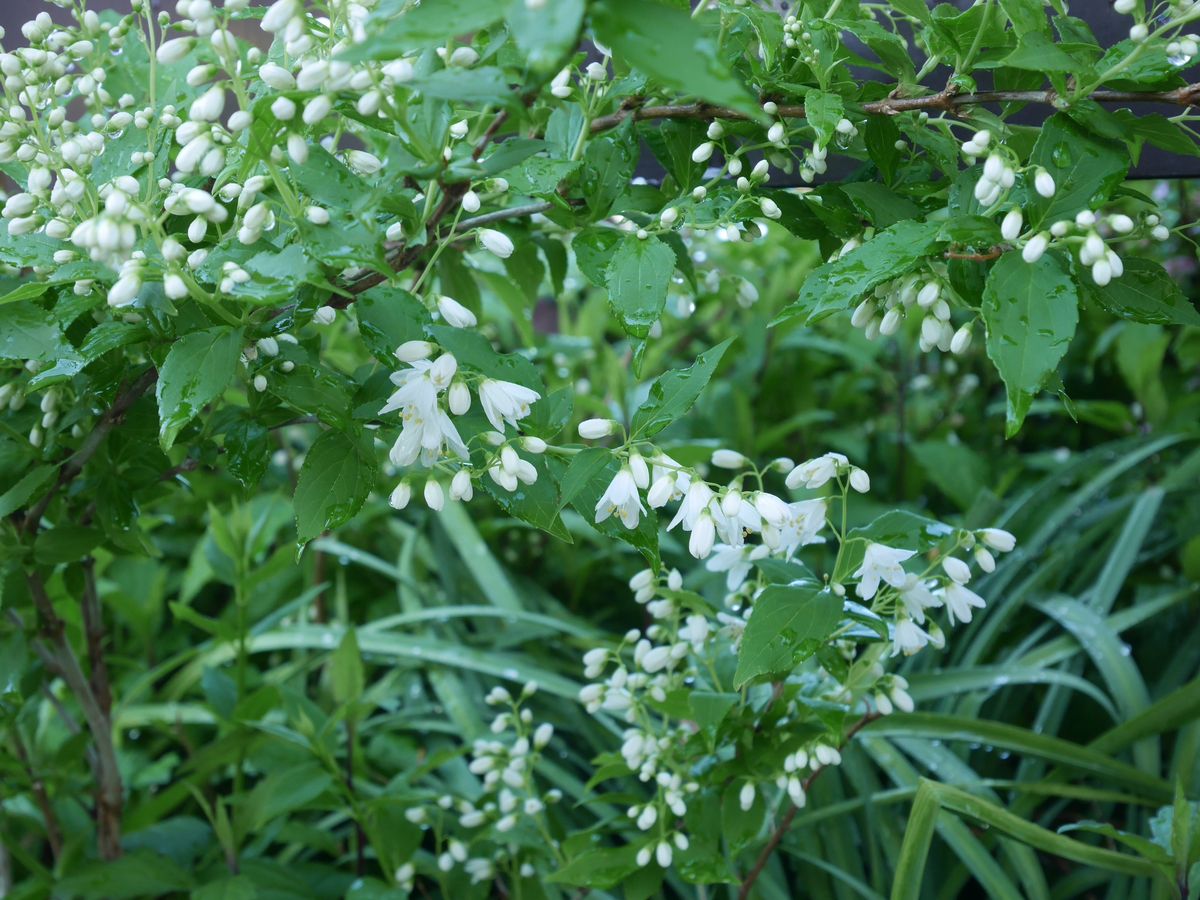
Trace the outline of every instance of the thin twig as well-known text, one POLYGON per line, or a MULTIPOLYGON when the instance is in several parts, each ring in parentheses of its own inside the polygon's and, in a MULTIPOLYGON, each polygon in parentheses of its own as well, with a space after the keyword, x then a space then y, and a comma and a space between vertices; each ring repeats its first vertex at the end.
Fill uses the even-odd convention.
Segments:
MULTIPOLYGON (((747 900, 754 885, 790 827, 800 807, 790 804, 788 809, 773 832, 750 870, 741 884, 738 894, 738 900, 747 900)), ((867 713, 847 731, 842 745, 843 747, 865 726, 878 717, 878 713, 867 713)), ((814 781, 829 766, 825 766, 814 771, 803 783, 804 793, 808 793, 814 781)))
POLYGON ((57 614, 39 573, 30 569, 25 576, 38 615, 41 640, 34 643, 44 645, 44 659, 64 681, 75 697, 92 736, 97 800, 96 816, 98 851, 102 859, 111 860, 121 857, 120 826, 123 802, 123 785, 114 747, 111 722, 98 701, 65 632, 65 624, 57 614))
MULTIPOLYGON (((962 94, 948 90, 919 97, 891 97, 862 104, 861 110, 870 115, 897 115, 904 112, 934 110, 952 113, 963 107, 1005 103, 1029 103, 1063 108, 1075 101, 1052 90, 1018 91, 987 91, 962 94)), ((665 119, 685 119, 707 121, 715 119, 746 120, 752 118, 746 113, 732 108, 699 103, 672 105, 642 106, 632 104, 611 114, 593 119, 590 128, 593 133, 613 129, 632 116, 635 121, 665 119)), ((1154 92, 1098 91, 1089 94, 1087 99, 1104 104, 1137 102, 1191 106, 1200 94, 1200 84, 1192 84, 1174 90, 1154 92)), ((782 118, 805 118, 805 110, 803 104, 777 104, 777 117, 782 118)))
POLYGON ((50 847, 53 860, 57 863, 62 853, 62 831, 52 804, 46 791, 44 782, 34 769, 27 750, 18 730, 14 725, 11 730, 13 742, 17 757, 25 770, 30 782, 35 801, 42 814, 46 830, 47 841, 50 847))

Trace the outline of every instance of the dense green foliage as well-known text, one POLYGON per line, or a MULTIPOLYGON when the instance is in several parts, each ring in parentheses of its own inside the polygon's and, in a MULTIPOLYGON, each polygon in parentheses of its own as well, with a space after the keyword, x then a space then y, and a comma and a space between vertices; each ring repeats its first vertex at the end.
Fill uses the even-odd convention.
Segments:
POLYGON ((157 18, 138 0, 124 17, 65 2, 3 41, 0 168, 12 182, 0 226, 0 896, 21 897, 884 897, 1182 898, 1200 889, 1199 328, 1190 187, 1125 180, 1145 144, 1193 157, 1192 3, 1117 3, 1131 38, 1106 48, 1057 0, 979 0, 965 11, 921 1, 807 0, 783 16, 764 2, 627 0, 331 0, 327 3, 185 0, 157 18), (1131 94, 1179 109, 1173 117, 1126 109, 1131 94), (1040 126, 1010 121, 1028 105, 1047 113, 1040 126))

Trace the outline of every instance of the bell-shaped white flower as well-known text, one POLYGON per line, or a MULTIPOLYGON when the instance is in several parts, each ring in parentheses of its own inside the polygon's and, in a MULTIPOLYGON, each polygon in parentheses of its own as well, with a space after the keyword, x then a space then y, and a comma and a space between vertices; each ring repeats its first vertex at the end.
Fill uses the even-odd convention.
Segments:
POLYGON ((595 510, 595 523, 600 524, 615 513, 626 528, 633 529, 637 527, 641 513, 645 513, 634 477, 628 466, 622 466, 597 503, 595 510))
POLYGON ((479 386, 478 391, 482 408, 489 421, 497 431, 503 432, 505 423, 515 428, 519 420, 529 415, 531 405, 542 397, 537 391, 511 382, 495 379, 484 379, 479 386))
POLYGON ((881 581, 897 588, 905 587, 907 576, 901 564, 915 555, 915 551, 888 547, 882 544, 871 542, 866 547, 862 564, 852 575, 860 580, 855 592, 866 601, 873 598, 878 591, 881 581))

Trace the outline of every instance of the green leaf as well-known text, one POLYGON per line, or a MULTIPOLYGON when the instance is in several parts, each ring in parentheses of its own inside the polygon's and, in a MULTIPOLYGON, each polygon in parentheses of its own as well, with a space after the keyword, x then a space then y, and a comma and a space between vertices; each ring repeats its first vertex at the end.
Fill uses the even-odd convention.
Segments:
POLYGON ((1042 223, 1073 216, 1081 209, 1098 207, 1124 179, 1129 166, 1129 157, 1124 145, 1097 137, 1061 112, 1044 122, 1030 157, 1031 165, 1044 167, 1054 178, 1057 190, 1053 198, 1042 198, 1032 192, 1025 211, 1033 229, 1038 228, 1042 223))
POLYGON ((365 677, 362 658, 353 628, 348 628, 330 659, 330 676, 334 701, 341 705, 360 699, 363 693, 365 677))
POLYGON ((193 886, 192 875, 166 857, 147 850, 135 850, 115 860, 106 862, 95 861, 81 865, 77 873, 57 883, 53 891, 56 896, 82 898, 86 900, 121 900, 151 896, 166 896, 188 891, 193 886))
POLYGON ((517 353, 503 354, 497 352, 483 335, 476 331, 443 325, 430 325, 425 329, 435 342, 445 350, 452 353, 460 366, 491 378, 513 382, 545 394, 545 390, 539 370, 529 359, 517 353))
POLYGON ((989 482, 989 467, 985 458, 965 444, 951 443, 942 438, 911 444, 910 450, 931 482, 963 510, 967 511, 983 486, 989 482))
POLYGON ((651 327, 661 316, 665 303, 667 291, 675 264, 675 254, 667 244, 652 236, 642 240, 634 235, 626 235, 617 246, 607 268, 606 277, 610 306, 627 333, 642 338, 647 336, 651 327))
POLYGON ((481 30, 503 17, 512 0, 425 0, 420 4, 410 6, 360 43, 341 54, 340 58, 349 61, 356 61, 377 59, 388 60, 399 58, 419 47, 443 44, 450 38, 481 30))
POLYGON ((761 108, 719 55, 717 44, 717 21, 708 17, 694 18, 682 9, 650 0, 601 0, 592 7, 592 26, 598 40, 611 49, 615 60, 633 67, 664 86, 715 104, 735 108, 757 119, 764 118, 761 108))
POLYGON ((364 439, 357 439, 340 431, 330 431, 322 435, 308 451, 299 475, 294 501, 298 539, 302 545, 324 532, 338 527, 354 516, 362 506, 374 485, 376 474, 376 462, 374 454, 364 439))
POLYGON ((1046 253, 1034 264, 1026 263, 1018 252, 1010 251, 1000 258, 989 273, 983 296, 983 316, 987 330, 987 352, 1007 387, 1007 432, 1010 437, 1018 431, 1033 400, 1062 359, 1074 334, 1078 318, 1078 297, 1065 263, 1057 253, 1046 253))
POLYGON ((631 440, 648 439, 685 415, 691 408, 707 385, 726 350, 734 339, 730 338, 699 355, 692 366, 683 370, 672 370, 659 377, 650 387, 649 397, 635 413, 633 418, 631 440))
POLYGON ((425 340, 425 327, 431 320, 430 314, 421 301, 409 292, 402 289, 381 285, 362 293, 354 305, 361 335, 371 353, 386 367, 395 366, 394 352, 401 344, 411 340, 425 340))
POLYGON ((81 560, 103 541, 103 535, 98 529, 70 523, 64 523, 40 534, 35 541, 34 550, 35 558, 44 565, 54 565, 81 560))
POLYGON ((219 326, 185 335, 172 346, 159 372, 156 389, 160 421, 159 439, 164 451, 171 447, 182 428, 223 392, 233 376, 244 342, 242 329, 219 326))
POLYGON ((21 361, 32 360, 58 362, 69 360, 82 364, 82 359, 72 345, 65 339, 60 328, 51 318, 50 314, 29 300, 24 300, 0 306, 0 358, 21 361))
POLYGON ((804 111, 806 120, 813 128, 816 134, 818 144, 827 145, 835 137, 837 124, 844 116, 844 107, 842 99, 839 95, 812 88, 804 94, 804 111))
POLYGON ((230 473, 246 488, 254 488, 259 484, 268 467, 271 449, 268 430, 252 418, 247 417, 238 420, 227 428, 224 440, 230 473))
POLYGON ((873 288, 906 272, 943 242, 939 235, 940 222, 919 222, 910 220, 899 222, 880 232, 873 238, 836 260, 821 266, 808 275, 801 289, 799 298, 782 312, 776 321, 783 321, 798 315, 804 315, 810 324, 835 312, 847 309, 873 288))
POLYGON ((0 495, 0 517, 5 517, 25 506, 30 500, 41 495, 43 491, 54 479, 58 472, 57 467, 50 465, 43 465, 34 468, 29 471, 0 495))
POLYGON ((1002 60, 1003 64, 1010 67, 1035 71, 1073 73, 1082 69, 1081 63, 1065 52, 1047 36, 1039 32, 1028 32, 1020 38, 1016 49, 1002 60))
POLYGON ((515 98, 502 69, 491 66, 480 66, 475 68, 449 68, 438 70, 423 78, 416 79, 409 84, 412 88, 419 91, 426 97, 463 103, 480 103, 507 104, 515 98))
POLYGON ((1142 257, 1130 257, 1123 260, 1125 272, 1102 289, 1086 277, 1080 280, 1084 297, 1116 316, 1140 323, 1166 325, 1200 325, 1200 315, 1193 304, 1183 293, 1176 282, 1159 263, 1142 257))
POLYGON ((545 879, 549 883, 601 889, 608 889, 622 883, 638 868, 636 858, 638 847, 631 843, 621 847, 590 849, 572 858, 545 879))
POLYGON ((622 238, 615 230, 593 227, 579 231, 572 240, 571 247, 579 270, 596 286, 605 287, 607 283, 607 269, 622 238))
POLYGON ((843 604, 833 593, 815 585, 805 586, 771 585, 757 597, 742 639, 733 686, 739 689, 748 682, 757 677, 787 672, 815 653, 821 643, 838 624, 843 604))
POLYGON ((332 777, 317 762, 308 762, 290 768, 276 770, 257 783, 244 800, 244 811, 248 831, 252 833, 259 830, 276 818, 308 806, 333 785, 332 777))
POLYGON ((558 0, 535 7, 522 0, 511 0, 507 18, 510 30, 519 48, 525 55, 530 67, 536 71, 547 73, 557 68, 567 54, 574 50, 579 41, 585 7, 584 0, 558 0))

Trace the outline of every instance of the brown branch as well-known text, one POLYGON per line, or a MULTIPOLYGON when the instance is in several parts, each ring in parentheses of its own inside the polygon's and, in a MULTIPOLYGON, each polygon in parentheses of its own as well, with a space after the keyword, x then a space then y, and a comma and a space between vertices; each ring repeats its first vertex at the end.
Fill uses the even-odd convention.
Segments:
POLYGON ((95 753, 93 763, 96 786, 96 816, 98 850, 102 859, 111 860, 121 857, 120 826, 123 802, 123 785, 117 762, 110 718, 101 707, 65 633, 65 624, 57 614, 40 575, 35 571, 28 571, 26 579, 38 616, 41 639, 35 642, 44 660, 64 681, 75 697, 91 734, 95 753))
POLYGON ((61 464, 57 480, 36 505, 26 515, 23 522, 23 530, 29 534, 36 532, 42 518, 57 492, 76 478, 99 449, 110 431, 118 424, 125 414, 157 379, 158 374, 155 368, 149 368, 119 394, 111 407, 103 413, 96 425, 77 451, 61 464))
POLYGON ((944 253, 944 257, 948 259, 955 259, 980 262, 989 261, 999 258, 1005 251, 1005 247, 993 247, 985 252, 968 252, 948 250, 944 253))
MULTIPOLYGON (((869 115, 896 115, 904 112, 933 110, 953 113, 962 107, 1015 102, 1065 107, 1072 102, 1071 98, 1062 96, 1052 90, 1018 91, 987 91, 963 94, 948 90, 919 97, 891 97, 862 104, 861 109, 869 115)), ((648 106, 629 105, 613 113, 593 120, 589 129, 594 133, 612 129, 631 117, 636 121, 664 119, 687 119, 705 121, 720 119, 740 121, 752 118, 740 110, 701 103, 689 104, 648 106)), ((1088 95, 1086 99, 1105 104, 1137 102, 1191 106, 1200 95, 1200 84, 1192 84, 1174 90, 1154 92, 1096 91, 1088 95)), ((777 116, 781 118, 805 118, 805 110, 803 104, 778 104, 777 116)))
POLYGON ((95 561, 93 557, 86 557, 82 564, 84 575, 84 588, 82 602, 82 611, 90 668, 90 684, 96 700, 106 717, 111 719, 112 696, 107 666, 104 656, 105 631, 101 604, 96 586, 95 561))
POLYGON ((46 830, 47 839, 53 860, 57 864, 62 852, 62 833, 57 816, 47 794, 43 780, 34 770, 27 750, 18 730, 15 725, 11 730, 16 755, 25 770, 30 782, 35 801, 42 814, 46 830))
MULTIPOLYGON (((754 885, 790 827, 800 807, 791 804, 770 837, 741 884, 738 894, 738 900, 747 900, 754 885)), ((867 713, 846 732, 842 745, 844 747, 864 727, 879 716, 875 713, 867 713)), ((808 793, 813 783, 828 766, 825 766, 814 771, 803 783, 804 793, 808 793)))

